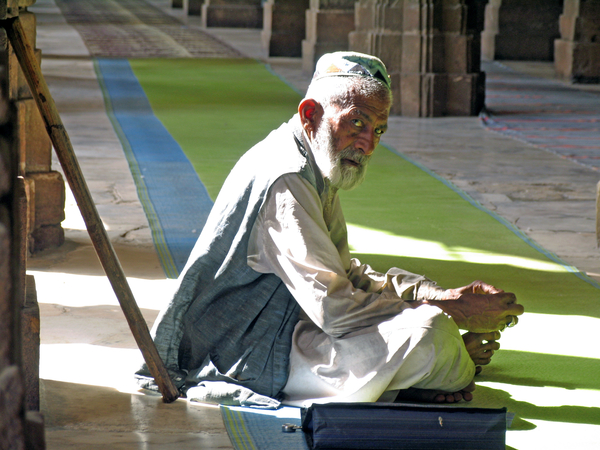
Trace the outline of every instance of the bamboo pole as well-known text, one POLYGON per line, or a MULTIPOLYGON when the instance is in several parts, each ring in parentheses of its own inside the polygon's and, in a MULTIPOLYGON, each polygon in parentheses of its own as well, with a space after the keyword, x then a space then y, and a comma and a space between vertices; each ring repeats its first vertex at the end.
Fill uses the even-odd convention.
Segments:
POLYGON ((146 323, 137 305, 120 263, 103 225, 84 178, 69 138, 61 120, 31 46, 28 41, 19 17, 15 17, 1 21, 16 55, 38 107, 68 182, 74 195, 99 259, 118 299, 133 335, 149 369, 166 403, 170 403, 178 398, 179 393, 168 374, 151 337, 146 323))

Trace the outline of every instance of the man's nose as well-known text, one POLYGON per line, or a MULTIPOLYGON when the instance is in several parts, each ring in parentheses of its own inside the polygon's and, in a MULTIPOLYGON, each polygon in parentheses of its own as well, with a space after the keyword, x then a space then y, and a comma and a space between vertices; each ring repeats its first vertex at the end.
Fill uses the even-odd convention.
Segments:
POLYGON ((361 151, 364 155, 369 156, 373 153, 378 142, 378 138, 371 132, 363 132, 359 137, 356 144, 356 148, 361 151))

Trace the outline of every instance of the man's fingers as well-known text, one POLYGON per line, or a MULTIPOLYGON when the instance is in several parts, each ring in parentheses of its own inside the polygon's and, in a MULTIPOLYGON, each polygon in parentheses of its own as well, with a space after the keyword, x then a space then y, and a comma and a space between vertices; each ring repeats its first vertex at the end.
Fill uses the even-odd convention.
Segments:
POLYGON ((482 345, 482 349, 485 351, 495 351, 500 349, 500 345, 498 342, 492 341, 482 345))
POLYGON ((495 341, 501 338, 501 333, 498 331, 494 331, 492 332, 482 333, 476 334, 478 333, 472 333, 477 335, 481 340, 482 341, 495 341))
POLYGON ((494 297, 503 303, 507 305, 516 304, 517 299, 515 294, 514 293, 506 292, 501 292, 499 293, 491 294, 489 295, 494 297))
POLYGON ((507 315, 511 315, 516 316, 521 315, 524 313, 524 309, 523 305, 516 303, 514 303, 509 305, 509 314, 507 315))
POLYGON ((507 293, 503 292, 498 294, 493 294, 493 296, 505 305, 505 316, 516 316, 524 314, 524 308, 522 304, 516 303, 517 299, 514 293, 507 293))
POLYGON ((505 305, 504 312, 504 317, 508 319, 510 315, 511 316, 514 316, 515 320, 517 318, 516 317, 521 315, 524 313, 524 309, 523 305, 516 303, 508 303, 505 305))
POLYGON ((482 281, 476 281, 470 284, 472 288, 472 292, 476 294, 496 294, 503 293, 504 291, 482 281))

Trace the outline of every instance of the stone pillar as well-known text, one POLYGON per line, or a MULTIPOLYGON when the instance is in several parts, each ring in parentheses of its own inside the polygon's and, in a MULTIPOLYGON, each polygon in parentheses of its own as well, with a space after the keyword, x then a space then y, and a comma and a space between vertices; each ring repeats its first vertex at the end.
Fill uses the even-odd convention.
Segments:
POLYGON ((354 8, 355 0, 310 0, 310 8, 306 12, 306 38, 302 43, 302 63, 303 71, 307 73, 313 73, 317 61, 322 55, 331 52, 348 50, 348 34, 354 30, 354 8))
MULTIPOLYGON (((0 52, 7 54, 8 90, 8 98, 16 106, 15 141, 19 153, 18 174, 24 178, 28 196, 29 218, 29 252, 35 252, 62 245, 64 241, 64 232, 61 223, 64 219, 65 185, 60 173, 52 170, 51 165, 52 145, 36 105, 12 47, 4 39, 0 52)), ((34 0, 23 0, 19 16, 31 45, 35 49, 36 39, 36 20, 34 14, 26 11, 26 7, 34 3, 34 0)), ((41 62, 41 50, 35 50, 38 62, 41 62)))
POLYGON ((495 43, 496 37, 499 32, 499 11, 503 0, 490 0, 485 9, 484 28, 481 34, 481 56, 482 60, 491 61, 495 60, 495 43))
MULTIPOLYGON (((263 13, 261 0, 205 0, 201 6, 202 26, 207 27, 222 27, 245 28, 262 28, 263 13)), ((188 12, 191 16, 196 13, 199 0, 190 0, 188 12)))
POLYGON ((309 0, 267 0, 263 5, 263 30, 261 34, 262 46, 267 52, 268 56, 300 57, 302 54, 302 42, 306 33, 306 11, 309 6, 309 0))
POLYGON ((556 73, 564 79, 577 83, 600 83, 600 0, 565 0, 563 13, 560 17, 560 33, 561 37, 554 42, 554 56, 556 73))
POLYGON ((446 115, 466 116, 478 114, 483 105, 485 76, 480 70, 480 34, 483 24, 483 12, 484 2, 476 0, 403 0, 392 2, 381 0, 362 0, 356 4, 357 30, 350 34, 350 49, 374 54, 382 59, 390 71, 394 100, 391 113, 415 117, 430 117, 446 115))
MULTIPOLYGON (((396 101, 400 99, 400 78, 402 58, 403 36, 403 19, 404 5, 402 1, 390 4, 389 0, 359 0, 355 6, 355 30, 349 34, 349 48, 354 51, 370 54, 377 56, 385 63, 392 82, 392 90, 396 101)), ((393 106, 393 113, 399 113, 399 108, 393 106)))
POLYGON ((553 60, 554 40, 560 36, 558 23, 562 8, 562 0, 502 0, 497 17, 497 32, 494 45, 495 49, 493 59, 551 61, 553 60))

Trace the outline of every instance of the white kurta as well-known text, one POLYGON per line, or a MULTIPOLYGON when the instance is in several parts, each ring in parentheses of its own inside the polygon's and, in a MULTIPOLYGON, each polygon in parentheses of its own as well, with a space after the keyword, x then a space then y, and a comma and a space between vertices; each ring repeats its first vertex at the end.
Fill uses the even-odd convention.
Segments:
POLYGON ((377 401, 384 392, 412 387, 456 391, 468 385, 474 377, 475 367, 465 347, 456 324, 437 307, 417 304, 409 300, 435 299, 443 290, 424 277, 395 268, 390 269, 386 274, 379 273, 351 258, 348 246, 346 226, 338 196, 324 193, 321 199, 314 187, 298 174, 287 174, 276 181, 271 188, 252 231, 248 252, 248 265, 258 272, 275 274, 281 278, 302 308, 300 320, 295 329, 290 359, 290 374, 285 390, 285 403, 294 405, 334 401, 377 401))

